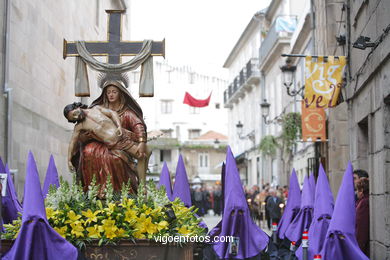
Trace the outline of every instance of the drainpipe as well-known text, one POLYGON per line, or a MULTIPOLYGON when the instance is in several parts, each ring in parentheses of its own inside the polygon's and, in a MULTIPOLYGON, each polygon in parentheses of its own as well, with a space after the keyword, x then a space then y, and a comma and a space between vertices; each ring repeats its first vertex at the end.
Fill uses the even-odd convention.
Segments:
MULTIPOLYGON (((263 154, 262 153, 261 160, 261 165, 262 173, 261 175, 264 181, 264 183, 267 183, 267 179, 270 184, 271 182, 269 177, 266 173, 266 156, 263 154)), ((265 93, 265 75, 263 71, 260 72, 261 76, 260 87, 260 93, 261 101, 262 103, 266 96, 265 93)), ((266 134, 266 126, 263 116, 261 119, 262 124, 261 127, 261 140, 266 134)), ((261 183, 261 180, 259 180, 259 183, 261 183)))
POLYGON ((2 62, 3 64, 3 69, 2 73, 3 81, 2 83, 3 87, 3 94, 5 98, 6 96, 7 101, 6 108, 5 133, 6 131, 5 140, 6 145, 5 154, 5 160, 8 164, 8 165, 11 170, 12 150, 12 88, 9 87, 9 42, 10 20, 10 10, 11 0, 5 0, 3 28, 3 50, 2 48, 3 56, 2 62))

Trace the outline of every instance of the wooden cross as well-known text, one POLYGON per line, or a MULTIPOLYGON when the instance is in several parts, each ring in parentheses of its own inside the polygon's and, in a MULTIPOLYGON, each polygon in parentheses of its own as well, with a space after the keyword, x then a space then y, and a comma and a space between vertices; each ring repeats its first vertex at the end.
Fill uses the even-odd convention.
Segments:
MULTIPOLYGON (((121 61, 121 56, 133 56, 137 55, 140 51, 142 47, 143 43, 142 41, 121 41, 122 31, 122 22, 121 24, 123 10, 105 10, 108 14, 108 24, 107 41, 86 41, 85 44, 87 49, 91 55, 96 56, 108 56, 108 63, 113 64, 119 64, 121 61)), ((66 57, 75 56, 79 56, 75 42, 69 42, 64 39, 63 54, 63 58, 66 59, 66 57)), ((151 56, 163 56, 165 59, 165 38, 162 42, 153 41, 152 45, 152 49, 151 56)))

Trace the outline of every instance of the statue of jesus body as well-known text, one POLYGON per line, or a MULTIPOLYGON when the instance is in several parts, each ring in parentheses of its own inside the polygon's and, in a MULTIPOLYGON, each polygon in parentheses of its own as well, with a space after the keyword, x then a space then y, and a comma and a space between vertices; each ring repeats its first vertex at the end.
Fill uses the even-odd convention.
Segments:
POLYGON ((99 106, 95 106, 89 109, 85 108, 81 105, 70 104, 64 108, 64 114, 68 121, 77 123, 72 136, 68 151, 68 164, 69 168, 72 172, 76 171, 70 160, 75 152, 77 141, 81 133, 86 132, 94 139, 105 144, 110 149, 122 150, 128 153, 132 156, 138 159, 137 170, 139 177, 143 179, 146 172, 146 153, 142 152, 139 148, 141 144, 134 141, 135 136, 132 132, 126 129, 122 129, 119 117, 115 111, 99 106))

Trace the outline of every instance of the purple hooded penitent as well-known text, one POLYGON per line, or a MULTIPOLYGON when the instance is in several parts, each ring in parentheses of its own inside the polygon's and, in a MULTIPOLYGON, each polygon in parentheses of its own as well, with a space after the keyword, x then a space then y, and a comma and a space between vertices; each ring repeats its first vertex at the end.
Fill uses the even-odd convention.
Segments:
MULTIPOLYGON (((308 234, 309 238, 308 259, 313 259, 314 255, 320 254, 332 216, 334 205, 334 200, 326 174, 321 164, 320 164, 318 177, 316 187, 314 209, 314 216, 308 234)), ((303 259, 301 246, 296 252, 296 256, 300 259, 303 259)))
POLYGON ((247 203, 234 157, 231 151, 230 147, 228 147, 226 160, 225 193, 225 203, 224 212, 222 220, 222 228, 219 236, 222 237, 233 236, 236 243, 234 243, 236 247, 236 254, 231 254, 233 250, 233 243, 225 242, 218 242, 213 245, 213 249, 220 259, 243 259, 256 256, 265 249, 269 241, 269 237, 254 223, 250 216, 250 212, 247 203))
POLYGON ((349 162, 340 187, 337 198, 331 221, 327 232, 326 237, 321 253, 323 260, 349 259, 354 260, 364 260, 369 259, 360 249, 357 242, 355 234, 356 215, 355 208, 355 198, 353 176, 353 171, 351 163, 349 162))
POLYGON ((49 191, 50 185, 53 185, 57 187, 57 188, 60 186, 59 181, 58 172, 55 163, 53 155, 50 156, 49 164, 47 170, 43 188, 43 195, 45 199, 49 191))
MULTIPOLYGON (((186 171, 183 159, 181 155, 179 155, 179 158, 176 170, 175 181, 173 190, 172 201, 176 198, 180 198, 180 199, 184 204, 187 207, 191 207, 192 205, 191 199, 190 188, 186 171)), ((206 229, 207 230, 208 228, 205 222, 202 220, 199 224, 199 226, 206 229)))
POLYGON ((6 174, 7 172, 7 183, 6 196, 2 197, 2 213, 3 221, 5 224, 12 223, 12 221, 17 219, 19 215, 18 216, 18 212, 22 212, 22 207, 18 199, 8 166, 6 164, 5 169, 6 174))
POLYGON ((302 234, 304 230, 308 230, 312 221, 313 213, 313 203, 314 205, 313 197, 311 193, 311 186, 309 182, 309 179, 306 175, 304 182, 302 190, 301 201, 301 206, 299 211, 287 229, 285 233, 285 237, 286 237, 291 241, 293 241, 300 245, 302 234))
POLYGON ((159 182, 158 187, 164 186, 165 188, 168 199, 172 201, 172 190, 170 174, 167 166, 166 162, 164 162, 161 173, 160 174, 160 178, 159 182))
POLYGON ((28 260, 32 259, 49 260, 55 259, 66 260, 76 260, 78 254, 76 248, 62 237, 51 227, 47 221, 43 197, 39 180, 38 172, 36 166, 32 153, 30 152, 28 156, 26 171, 23 208, 22 225, 19 233, 14 243, 11 248, 2 259, 9 260, 28 260))
POLYGON ((300 210, 301 200, 301 193, 295 169, 293 169, 292 172, 290 179, 289 188, 288 198, 286 207, 282 217, 278 225, 278 237, 283 240, 285 237, 285 233, 288 227, 295 217, 299 211, 300 210))
POLYGON ((190 188, 184 163, 183 159, 181 155, 179 155, 179 158, 176 170, 175 181, 173 191, 173 195, 172 199, 178 198, 182 201, 183 201, 185 206, 187 207, 191 207, 192 205, 191 199, 190 188))

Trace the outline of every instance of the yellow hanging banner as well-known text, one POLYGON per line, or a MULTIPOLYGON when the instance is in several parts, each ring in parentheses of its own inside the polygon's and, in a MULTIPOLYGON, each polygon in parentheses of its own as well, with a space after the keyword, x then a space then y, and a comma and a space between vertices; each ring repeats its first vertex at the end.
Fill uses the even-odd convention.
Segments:
POLYGON ((336 106, 342 85, 342 77, 346 62, 345 56, 329 56, 325 59, 323 55, 316 58, 309 56, 306 57, 305 86, 305 92, 304 99, 306 108, 324 108, 336 106))
POLYGON ((303 141, 312 140, 310 141, 314 142, 320 139, 322 143, 326 141, 326 116, 324 108, 307 108, 302 100, 302 112, 301 116, 302 128, 302 137, 303 141))

